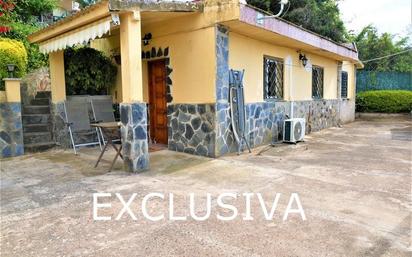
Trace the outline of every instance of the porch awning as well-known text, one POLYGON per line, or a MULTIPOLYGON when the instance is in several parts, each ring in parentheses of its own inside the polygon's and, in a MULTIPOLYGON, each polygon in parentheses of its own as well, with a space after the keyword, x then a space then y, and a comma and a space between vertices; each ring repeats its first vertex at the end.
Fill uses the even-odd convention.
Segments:
POLYGON ((87 42, 96 38, 102 37, 105 34, 110 31, 111 18, 105 18, 107 19, 100 20, 91 24, 84 26, 78 29, 67 32, 60 36, 49 40, 44 42, 40 44, 40 51, 43 53, 48 53, 60 50, 63 50, 70 47, 87 42))

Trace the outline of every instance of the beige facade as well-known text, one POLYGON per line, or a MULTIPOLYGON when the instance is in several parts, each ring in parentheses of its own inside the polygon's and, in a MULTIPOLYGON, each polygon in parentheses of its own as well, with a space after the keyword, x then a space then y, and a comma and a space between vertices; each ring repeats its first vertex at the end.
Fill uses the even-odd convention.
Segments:
MULTIPOLYGON (((229 64, 232 69, 245 69, 245 78, 244 78, 246 102, 260 102, 264 101, 263 91, 263 58, 266 56, 278 58, 284 61, 285 68, 284 71, 284 100, 290 101, 291 100, 295 101, 312 100, 312 75, 311 70, 306 70, 299 59, 299 49, 289 48, 261 41, 236 33, 230 33, 229 42, 229 64)), ((324 68, 324 99, 338 99, 338 61, 336 60, 312 54, 305 54, 312 64, 324 68)), ((354 63, 349 62, 345 62, 344 68, 351 71, 349 75, 349 86, 351 93, 355 87, 355 83, 353 74, 354 63)), ((354 95, 352 94, 348 97, 352 98, 354 95)))
POLYGON ((115 62, 119 70, 116 81, 111 90, 113 100, 120 105, 125 166, 132 172, 149 168, 148 145, 149 140, 168 145, 169 149, 203 156, 216 157, 236 151, 237 145, 231 125, 229 89, 230 69, 245 70, 244 83, 247 138, 250 145, 257 146, 278 138, 283 129, 281 124, 288 116, 306 118, 307 133, 354 120, 355 68, 361 65, 355 46, 339 44, 289 23, 276 19, 258 20, 267 13, 241 3, 237 0, 209 1, 186 3, 130 0, 126 1, 110 0, 110 9, 107 1, 103 1, 30 36, 30 41, 41 45, 40 49, 49 52, 52 98, 57 113, 66 96, 65 87, 63 49, 86 41, 90 41, 90 46, 103 52, 115 62), (264 57, 278 58, 283 64, 283 96, 275 101, 265 99, 264 86, 264 57), (323 68, 323 95, 318 99, 312 99, 312 66, 323 68), (341 99, 341 70, 348 72, 348 99, 341 99), (299 58, 300 54, 305 55, 311 65, 304 67, 299 58), (142 42, 148 35, 152 37, 146 42, 142 42))
MULTIPOLYGON (((298 51, 305 53, 311 64, 324 68, 324 99, 338 99, 338 66, 341 61, 345 62, 343 69, 349 71, 349 98, 354 97, 353 90, 355 86, 353 70, 358 60, 346 60, 346 56, 338 59, 336 54, 332 54, 318 49, 308 48, 303 44, 290 44, 290 39, 272 35, 277 41, 267 40, 258 27, 254 28, 246 27, 242 30, 244 23, 232 23, 241 16, 238 2, 234 0, 225 2, 225 8, 213 1, 206 1, 203 13, 143 12, 138 18, 142 23, 136 21, 136 12, 121 15, 122 22, 120 27, 114 27, 110 34, 101 39, 91 40, 91 46, 104 52, 111 58, 116 51, 122 54, 122 60, 127 64, 122 70, 122 65, 118 65, 119 70, 115 85, 112 90, 112 94, 116 102, 128 102, 135 100, 148 102, 148 75, 147 60, 140 60, 140 52, 150 51, 152 47, 170 50, 170 65, 174 71, 172 75, 173 85, 172 92, 175 103, 212 103, 216 100, 215 84, 216 57, 215 50, 215 27, 218 22, 222 22, 229 27, 229 67, 235 69, 245 69, 245 88, 246 102, 260 102, 264 100, 263 91, 263 57, 268 56, 282 59, 285 63, 284 76, 284 100, 291 101, 311 100, 312 73, 303 67, 299 59, 298 51), (147 46, 140 45, 140 38, 147 33, 151 33, 154 37, 147 46), (257 37, 250 36, 252 30, 257 37), (121 86, 125 83, 132 83, 131 85, 121 86)), ((84 14, 47 31, 41 35, 37 33, 31 37, 31 41, 40 41, 44 38, 49 39, 60 35, 58 31, 66 32, 69 26, 76 27, 93 22, 97 19, 109 16, 107 6, 103 3, 84 14)), ((61 70, 52 66, 57 66, 61 67, 62 61, 54 58, 52 54, 51 70, 52 84, 64 83, 61 70)), ((65 98, 62 92, 54 93, 58 102, 65 98)), ((64 90, 62 86, 53 86, 57 90, 64 90)))

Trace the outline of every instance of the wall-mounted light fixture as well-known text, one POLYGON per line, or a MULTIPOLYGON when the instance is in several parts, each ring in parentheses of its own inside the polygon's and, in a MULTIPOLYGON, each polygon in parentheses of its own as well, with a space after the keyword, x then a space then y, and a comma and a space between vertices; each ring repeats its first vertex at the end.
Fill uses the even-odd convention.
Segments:
POLYGON ((119 13, 112 13, 111 16, 112 20, 112 24, 115 26, 119 26, 120 24, 120 18, 119 13))
POLYGON ((302 64, 305 68, 308 62, 308 60, 306 56, 307 55, 305 55, 301 53, 299 53, 299 59, 302 63, 302 64))
POLYGON ((148 34, 145 34, 142 40, 143 41, 143 45, 146 46, 150 44, 150 40, 152 39, 152 34, 150 33, 146 33, 148 34))
POLYGON ((9 73, 9 78, 14 78, 14 73, 16 65, 12 64, 7 64, 7 69, 9 73))

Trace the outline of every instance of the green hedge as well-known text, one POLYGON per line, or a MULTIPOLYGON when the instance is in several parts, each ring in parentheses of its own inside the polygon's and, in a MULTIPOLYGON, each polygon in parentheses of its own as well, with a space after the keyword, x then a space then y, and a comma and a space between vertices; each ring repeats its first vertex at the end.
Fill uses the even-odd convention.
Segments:
POLYGON ((19 41, 6 38, 0 38, 0 88, 4 88, 3 78, 9 77, 7 66, 8 64, 12 64, 16 65, 15 71, 14 73, 14 77, 20 78, 24 76, 26 72, 28 59, 26 50, 23 44, 19 41))
POLYGON ((358 112, 370 112, 393 113, 399 113, 410 112, 412 109, 412 91, 400 90, 380 90, 376 91, 368 91, 362 92, 357 94, 356 103, 356 108, 358 112))
POLYGON ((80 48, 71 48, 66 50, 64 55, 65 61, 66 95, 81 95, 88 94, 92 95, 107 94, 110 87, 114 85, 117 73, 117 68, 108 57, 98 50, 86 47, 80 48))

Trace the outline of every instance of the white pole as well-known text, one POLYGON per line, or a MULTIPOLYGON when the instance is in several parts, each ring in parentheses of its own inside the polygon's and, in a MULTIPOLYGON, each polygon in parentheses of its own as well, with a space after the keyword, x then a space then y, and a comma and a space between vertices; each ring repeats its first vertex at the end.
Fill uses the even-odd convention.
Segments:
POLYGON ((293 119, 294 117, 294 108, 293 95, 292 97, 293 91, 293 78, 292 74, 293 60, 291 56, 288 56, 286 59, 286 64, 288 67, 289 86, 289 92, 290 110, 290 119, 293 119))

